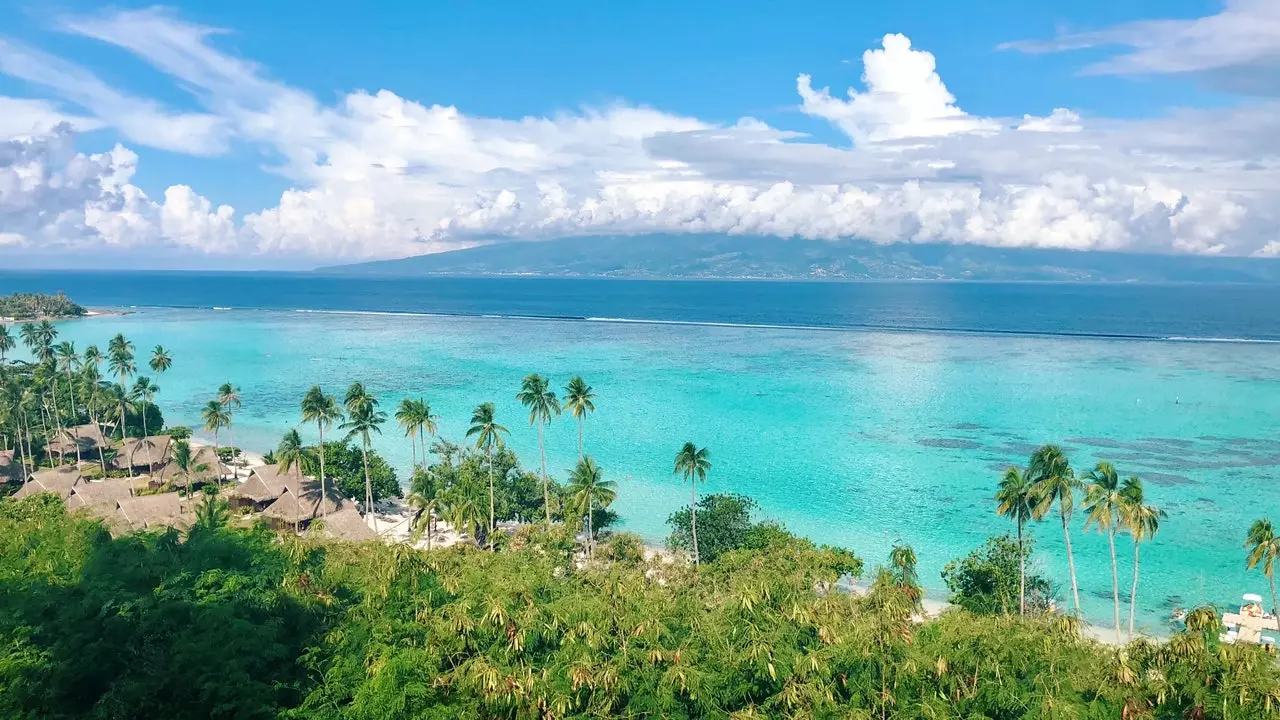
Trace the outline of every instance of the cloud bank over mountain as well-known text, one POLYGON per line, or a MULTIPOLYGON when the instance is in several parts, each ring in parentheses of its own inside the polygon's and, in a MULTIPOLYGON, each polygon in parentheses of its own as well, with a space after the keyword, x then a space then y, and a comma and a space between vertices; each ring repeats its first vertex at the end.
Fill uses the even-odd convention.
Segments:
MULTIPOLYGON (((805 71, 797 73, 798 110, 837 129, 848 141, 830 145, 748 117, 726 124, 620 103, 547 117, 500 118, 469 115, 452 106, 423 104, 387 90, 350 92, 328 105, 306 91, 273 80, 266 69, 218 48, 220 30, 190 24, 171 11, 152 9, 62 19, 58 29, 132 54, 166 76, 202 108, 193 113, 114 89, 92 71, 13 39, 0 39, 0 72, 38 88, 43 98, 0 98, 0 252, 46 252, 75 247, 166 248, 220 255, 237 253, 324 260, 398 257, 459 248, 497 239, 530 239, 593 234, 698 233, 763 234, 817 240, 857 237, 879 242, 940 242, 991 246, 1280 256, 1275 210, 1280 204, 1280 101, 1259 92, 1236 107, 1179 111, 1154 119, 1107 119, 1060 107, 1047 116, 983 117, 966 112, 938 73, 936 57, 897 33, 862 53, 862 87, 835 92, 805 71), (241 144, 261 149, 290 187, 265 209, 216 206, 199 193, 199 176, 152 199, 131 182, 138 160, 130 145, 214 158, 241 144), (94 154, 75 151, 76 135, 105 127, 115 128, 123 143, 94 154)), ((1130 46, 1133 50, 1086 71, 1123 74, 1248 69, 1257 89, 1266 87, 1270 60, 1280 52, 1280 18, 1269 1, 1235 0, 1218 16, 1192 21, 1142 24, 1007 45, 1023 52, 1053 52, 1100 45, 1130 46), (1214 52, 1205 32, 1230 42, 1248 30, 1252 49, 1214 52), (1189 35, 1203 51, 1173 62, 1189 35)))

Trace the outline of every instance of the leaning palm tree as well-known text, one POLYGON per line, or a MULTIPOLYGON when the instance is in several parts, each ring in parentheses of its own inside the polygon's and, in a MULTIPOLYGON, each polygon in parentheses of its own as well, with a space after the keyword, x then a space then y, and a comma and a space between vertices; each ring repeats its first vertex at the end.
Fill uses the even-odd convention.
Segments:
POLYGON ((495 416, 495 406, 491 403, 482 403, 474 411, 465 437, 476 437, 476 449, 484 449, 487 457, 489 484, 489 530, 488 535, 491 551, 493 547, 493 535, 496 529, 495 520, 495 500, 493 454, 494 447, 502 444, 501 436, 509 433, 506 428, 496 423, 495 416))
POLYGON ((554 415, 559 415, 561 411, 560 405, 554 391, 550 390, 546 379, 535 373, 525 377, 522 382, 521 390, 515 398, 530 410, 530 425, 537 424, 544 495, 544 508, 547 527, 551 527, 549 484, 546 467, 544 429, 554 415))
MULTIPOLYGON (((209 400, 201 411, 201 418, 204 423, 204 429, 214 434, 214 450, 215 456, 219 456, 219 434, 221 429, 228 426, 230 421, 230 416, 224 406, 216 400, 209 400)), ((221 483, 221 474, 219 471, 217 481, 219 486, 221 483)))
POLYGON ((584 454, 583 437, 584 423, 586 415, 594 411, 595 407, 593 402, 595 397, 592 387, 580 376, 575 376, 569 381, 564 390, 564 406, 579 423, 578 443, 579 459, 583 458, 584 454))
POLYGON ((1144 540, 1149 540, 1157 534, 1161 521, 1166 515, 1164 510, 1145 504, 1143 482, 1137 476, 1131 476, 1125 480, 1121 489, 1122 503, 1122 519, 1124 527, 1132 537, 1134 545, 1133 570, 1133 578, 1131 590, 1129 620, 1129 638, 1133 639, 1136 601, 1139 573, 1139 545, 1144 540))
POLYGON ((1074 507, 1074 492, 1080 486, 1068 459, 1059 447, 1046 444, 1034 452, 1029 463, 1028 472, 1039 500, 1037 511, 1042 517, 1056 504, 1058 508, 1062 526, 1072 591, 1075 615, 1079 618, 1080 608, 1078 586, 1069 531, 1069 523, 1074 507))
POLYGON ((1017 535, 1020 559, 1019 606, 1021 615, 1026 615, 1025 588, 1025 563, 1026 557, 1024 539, 1025 526, 1030 522, 1040 520, 1042 516, 1037 513, 1038 500, 1028 476, 1014 467, 1009 467, 1002 478, 995 498, 998 504, 997 512, 1000 516, 1012 519, 1017 524, 1017 535))
POLYGON ((5 364, 7 353, 16 347, 16 342, 6 325, 0 325, 0 364, 5 364))
POLYGON ((226 421, 225 426, 228 431, 233 454, 231 465, 234 479, 238 479, 238 465, 235 461, 234 453, 235 443, 232 425, 233 413, 242 407, 240 388, 228 382, 223 384, 217 389, 216 398, 226 411, 226 421))
POLYGON ((1255 520, 1249 529, 1245 544, 1249 551, 1247 558, 1247 569, 1254 569, 1260 567, 1264 575, 1268 578, 1273 602, 1273 614, 1280 618, 1280 605, 1277 601, 1275 574, 1277 566, 1280 562, 1280 540, 1270 520, 1266 518, 1255 520))
POLYGON ((130 397, 136 402, 141 418, 143 433, 142 443, 146 445, 149 473, 154 473, 154 464, 151 449, 153 444, 150 438, 146 420, 147 410, 152 404, 155 396, 161 389, 151 381, 148 377, 139 377, 130 393, 130 397))
POLYGON ((162 374, 172 367, 172 358, 166 349, 160 345, 156 345, 149 361, 150 368, 157 374, 162 374))
POLYGON ((707 473, 711 468, 710 454, 707 448, 699 448, 692 442, 687 442, 676 455, 674 466, 674 474, 682 475, 691 485, 691 501, 690 506, 691 518, 691 536, 695 566, 700 563, 697 537, 696 520, 696 484, 700 481, 705 482, 707 473))
POLYGON ((372 515, 373 494, 368 464, 368 454, 371 433, 381 433, 381 425, 386 421, 386 414, 376 409, 378 402, 375 396, 367 391, 362 384, 357 382, 349 387, 345 400, 348 415, 346 421, 340 425, 340 429, 348 430, 347 439, 359 436, 362 442, 361 448, 366 490, 366 515, 373 518, 373 526, 376 534, 376 516, 372 515))
POLYGON ((587 546, 588 556, 593 555, 594 543, 593 510, 597 508, 605 508, 616 499, 618 486, 616 482, 604 479, 602 470, 592 457, 587 456, 582 458, 571 472, 569 478, 569 488, 571 500, 579 515, 585 514, 587 522, 587 546))
MULTIPOLYGON (((297 491, 295 495, 295 534, 300 533, 302 482, 301 469, 305 454, 304 447, 300 435, 296 429, 290 429, 282 438, 276 450, 275 455, 280 472, 287 473, 293 469, 297 483, 297 491)), ((321 496, 320 503, 323 508, 324 502, 324 497, 321 496)))
MULTIPOLYGON (((325 429, 336 422, 340 422, 343 418, 343 414, 333 397, 324 394, 319 385, 312 387, 306 394, 301 404, 302 421, 307 422, 314 422, 317 427, 319 438, 318 454, 321 497, 326 497, 326 481, 324 437, 325 429)), ((327 518, 327 507, 322 504, 322 514, 327 518)))
POLYGON ((79 369, 80 359, 73 342, 65 341, 56 347, 57 365, 66 372, 69 397, 69 408, 73 432, 73 441, 76 447, 77 464, 82 460, 79 439, 79 423, 75 400, 73 372, 79 369))
POLYGON ((1087 514, 1085 525, 1086 531, 1092 524, 1107 535, 1110 550, 1113 587, 1113 617, 1117 643, 1121 642, 1120 611, 1117 562, 1115 548, 1115 535, 1121 526, 1124 502, 1121 492, 1121 486, 1118 474, 1110 462, 1099 462, 1096 466, 1086 477, 1084 509, 1087 514))
MULTIPOLYGON (((121 387, 127 387, 128 378, 136 373, 136 366, 133 353, 134 345, 121 334, 118 334, 108 342, 108 367, 111 374, 118 378, 121 387)), ((122 405, 119 417, 120 423, 118 428, 122 441, 126 435, 126 420, 122 405)))

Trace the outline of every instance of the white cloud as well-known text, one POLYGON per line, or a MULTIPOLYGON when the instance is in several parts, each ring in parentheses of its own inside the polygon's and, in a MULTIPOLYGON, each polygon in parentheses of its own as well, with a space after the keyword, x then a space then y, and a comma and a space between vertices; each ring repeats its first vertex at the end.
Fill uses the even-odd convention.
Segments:
POLYGON ((968 115, 955 104, 956 99, 947 89, 937 72, 935 58, 930 52, 913 49, 909 38, 900 34, 884 35, 881 49, 870 49, 863 53, 864 72, 862 78, 866 90, 862 92, 849 88, 847 101, 833 98, 827 87, 817 91, 812 90, 810 76, 802 73, 797 80, 797 89, 803 101, 802 112, 829 120, 857 143, 948 135, 957 133, 998 130, 999 126, 989 120, 968 115))
POLYGON ((1136 75, 1145 74, 1192 73, 1207 74, 1213 83, 1232 90, 1268 94, 1280 92, 1280 3, 1275 0, 1226 0, 1221 11, 1207 17, 1138 21, 1093 31, 1064 33, 1048 41, 1027 40, 1005 43, 999 47, 1031 53, 1056 52, 1108 46, 1126 47, 1128 51, 1087 66, 1083 72, 1090 74, 1136 75))
MULTIPOLYGON (((97 242, 118 247, 158 247, 329 259, 401 256, 450 249, 502 237, 537 238, 586 233, 703 232, 756 233, 817 239, 857 236, 880 242, 928 242, 1169 252, 1267 254, 1280 182, 1280 106, 1267 103, 1230 110, 1186 111, 1156 120, 1114 121, 1059 108, 1046 117, 992 118, 966 113, 943 84, 933 56, 895 34, 864 54, 863 87, 838 100, 801 75, 797 82, 801 111, 828 121, 854 141, 852 148, 825 145, 747 117, 729 126, 628 104, 541 117, 510 119, 471 116, 452 106, 420 104, 388 90, 351 92, 330 105, 267 77, 262 67, 216 50, 217 31, 185 23, 163 11, 149 10, 67 20, 64 29, 132 51, 189 91, 203 113, 174 113, 154 103, 146 111, 160 118, 208 118, 203 130, 182 134, 190 152, 217 151, 232 143, 252 144, 281 159, 276 170, 293 184, 273 206, 237 218, 230 206, 215 207, 187 184, 171 186, 156 203, 130 182, 137 158, 123 148, 91 157, 73 153, 65 127, 40 148, 25 139, 26 156, 9 162, 0 148, 0 213, 8 236, 21 235, 24 245, 97 242)), ((115 126, 125 120, 82 102, 83 89, 49 81, 51 90, 115 126)), ((82 78, 85 72, 60 60, 65 77, 82 78)))
POLYGON ((73 130, 81 132, 93 130, 102 127, 103 123, 95 119, 63 113, 51 102, 38 99, 4 97, 0 95, 0 138, 29 137, 48 134, 60 125, 65 125, 73 130))

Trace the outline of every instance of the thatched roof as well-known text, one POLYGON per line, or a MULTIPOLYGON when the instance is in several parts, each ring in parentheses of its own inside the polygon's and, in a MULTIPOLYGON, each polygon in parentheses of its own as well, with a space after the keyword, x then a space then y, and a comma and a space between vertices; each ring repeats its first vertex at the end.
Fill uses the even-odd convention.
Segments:
POLYGON ((19 498, 42 492, 50 492, 58 495, 64 499, 69 498, 73 487, 83 479, 79 469, 73 466, 59 466, 61 467, 40 469, 33 473, 19 490, 13 496, 19 498))
POLYGON ((119 500, 117 504, 119 514, 134 528, 151 528, 167 526, 183 528, 191 526, 191 516, 183 511, 180 495, 170 492, 119 500))
POLYGON ((170 436, 163 435, 140 438, 126 438, 116 450, 116 456, 108 464, 117 469, 127 469, 131 466, 135 468, 146 466, 150 462, 157 466, 164 465, 171 457, 172 449, 170 436))
POLYGON ((263 511, 264 515, 286 523, 300 522, 305 523, 326 513, 333 516, 345 502, 331 486, 326 488, 328 496, 321 501, 319 482, 308 480, 302 484, 300 492, 286 487, 277 499, 263 511))
POLYGON ((0 481, 8 481, 18 479, 22 471, 21 467, 15 457, 15 451, 11 450, 0 450, 0 481))
POLYGON ((71 509, 104 507, 114 511, 118 501, 129 499, 131 495, 131 480, 126 478, 118 478, 94 482, 83 481, 77 484, 72 488, 70 496, 67 500, 67 507, 71 509))
POLYGON ((256 503, 262 503, 272 501, 280 497, 285 489, 297 489, 297 479, 291 475, 279 473, 279 465, 265 465, 253 468, 248 479, 244 482, 227 490, 226 494, 251 500, 256 503))
POLYGON ((94 452, 100 447, 105 447, 111 444, 105 439, 97 425, 93 423, 65 428, 56 435, 54 439, 45 446, 49 451, 65 454, 74 454, 78 443, 81 452, 94 452))
MULTIPOLYGON (((192 453, 190 465, 192 469, 191 482, 213 482, 225 475, 231 474, 231 470, 220 460, 212 447, 205 446, 192 449, 192 453), (206 466, 205 470, 195 470, 202 465, 206 466)), ((162 482, 185 483, 186 479, 174 461, 170 459, 161 467, 157 467, 153 477, 162 482)))
POLYGON ((309 531, 323 537, 352 541, 374 540, 378 537, 368 525, 354 503, 346 500, 336 512, 332 512, 326 517, 318 517, 312 525, 309 531))

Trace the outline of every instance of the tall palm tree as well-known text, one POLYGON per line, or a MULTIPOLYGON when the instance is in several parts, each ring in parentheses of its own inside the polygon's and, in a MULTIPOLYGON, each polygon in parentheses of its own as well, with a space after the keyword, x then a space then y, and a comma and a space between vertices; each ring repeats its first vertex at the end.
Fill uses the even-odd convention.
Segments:
POLYGON ((1268 579, 1273 600, 1273 614, 1280 618, 1280 604, 1277 600, 1275 573, 1277 565, 1280 561, 1280 539, 1269 519, 1263 518, 1254 521, 1249 529, 1245 544, 1249 551, 1247 558, 1247 569, 1254 569, 1260 566, 1263 573, 1268 579))
POLYGON ((155 396, 161 389, 148 378, 144 376, 138 378, 130 394, 131 398, 136 401, 142 421, 143 435, 142 443, 146 444, 149 473, 154 473, 154 464, 151 450, 153 444, 150 438, 146 420, 148 407, 152 405, 155 396))
MULTIPOLYGON (((136 367, 133 351, 135 346, 122 335, 118 334, 108 342, 108 368, 112 375, 118 378, 121 387, 127 387, 127 379, 136 373, 136 367)), ((119 432, 122 442, 126 435, 126 421, 122 404, 120 416, 119 432)))
POLYGON ((1121 494, 1121 484, 1116 470, 1110 462, 1099 462, 1096 466, 1086 477, 1084 509, 1087 514, 1085 525, 1086 531, 1092 524, 1107 535, 1110 550, 1113 587, 1113 616, 1117 643, 1121 641, 1120 612, 1118 581, 1118 572, 1115 548, 1115 536, 1122 523, 1124 500, 1121 494))
MULTIPOLYGON (((214 434, 214 449, 215 457, 218 456, 219 444, 219 434, 221 429, 228 426, 230 419, 230 415, 222 404, 216 400, 209 400, 201 411, 201 418, 204 423, 204 428, 214 434)), ((217 485, 221 484, 221 473, 218 472, 217 485)))
MULTIPOLYGON (((216 400, 226 409, 226 424, 232 449, 236 446, 232 426, 233 413, 242 407, 240 388, 228 382, 223 384, 217 389, 216 400)), ((238 480, 238 467, 233 453, 232 462, 233 478, 238 480)))
POLYGON ((1080 483, 1077 479, 1067 457, 1058 446, 1046 445, 1034 452, 1029 463, 1028 472, 1039 499, 1038 512, 1042 517, 1056 504, 1058 508, 1062 526, 1071 584, 1075 614, 1078 618, 1080 614, 1079 592, 1069 531, 1069 523, 1074 507, 1074 494, 1080 483))
POLYGON ((406 499, 406 503, 416 511, 411 523, 411 529, 415 542, 425 533, 427 538, 427 551, 431 550, 433 535, 431 525, 433 515, 440 502, 439 491, 433 482, 430 487, 411 492, 406 499))
POLYGON ((75 349, 74 342, 64 341, 56 347, 57 364, 66 372, 69 397, 69 408, 73 431, 74 443, 76 447, 77 464, 82 461, 79 439, 79 424, 75 401, 73 372, 79 368, 80 359, 75 349))
POLYGON ((700 563, 697 537, 696 520, 696 484, 700 481, 705 482, 706 476, 711 468, 710 454, 707 448, 699 448, 692 442, 686 442, 676 456, 673 474, 682 475, 691 485, 691 535, 695 565, 700 563))
POLYGON ((560 405, 554 391, 550 390, 547 381, 535 372, 523 378, 521 390, 515 398, 530 410, 530 425, 537 424, 544 495, 544 508, 547 527, 551 527, 549 484, 546 467, 544 432, 545 427, 554 415, 559 415, 561 411, 560 405))
POLYGON ((1025 588, 1025 561, 1026 557, 1024 539, 1025 526, 1031 521, 1038 521, 1043 517, 1037 514, 1038 499, 1035 494, 1032 484, 1025 473, 1012 466, 1007 468, 1000 482, 995 498, 998 504, 997 514, 1012 519, 1016 524, 1020 561, 1019 606, 1021 615, 1026 615, 1025 588))
MULTIPOLYGON (((343 413, 332 396, 325 395, 320 386, 316 385, 307 392, 301 404, 302 421, 307 422, 314 422, 317 427, 319 438, 318 452, 321 498, 326 497, 326 482, 325 459, 324 434, 326 428, 343 419, 343 413)), ((322 504, 322 513, 327 519, 327 507, 322 504)))
POLYGON ((83 365, 91 365, 96 368, 101 365, 104 359, 102 353, 96 345, 87 346, 81 356, 83 365))
POLYGON ((376 517, 372 513, 373 494, 368 465, 368 452, 371 432, 381 433, 381 425, 386 421, 386 415, 377 409, 378 402, 375 396, 367 391, 361 383, 357 382, 349 386, 345 399, 347 414, 347 421, 341 424, 340 429, 348 430, 347 439, 359 436, 362 442, 362 456, 366 488, 366 514, 373 519, 373 526, 376 534, 376 517))
MULTIPOLYGON (((286 473, 293 469, 297 483, 298 491, 295 495, 295 534, 300 533, 300 527, 302 484, 301 468, 303 463, 305 452, 301 437, 296 429, 290 429, 282 438, 276 450, 276 458, 280 471, 286 473)), ((324 497, 321 495, 320 506, 324 506, 324 497)))
POLYGON ((0 325, 0 364, 5 364, 7 353, 16 347, 16 342, 6 325, 0 325))
POLYGON ((586 415, 594 411, 595 407, 593 402, 595 398, 592 387, 580 376, 574 376, 568 383, 564 389, 564 407, 578 420, 579 426, 578 440, 580 461, 584 456, 583 433, 584 423, 586 415))
POLYGON ((587 519, 587 542, 588 556, 593 555, 594 546, 593 509, 606 507, 616 499, 618 486, 616 482, 604 479, 602 470, 592 457, 586 455, 577 464, 569 476, 571 499, 574 506, 580 514, 585 514, 587 519))
MULTIPOLYGON (((105 439, 104 421, 109 411, 105 393, 100 383, 100 375, 96 363, 88 360, 89 350, 96 351, 96 347, 90 346, 85 353, 85 360, 80 371, 82 394, 84 404, 90 420, 98 430, 98 437, 105 439)), ((103 478, 107 473, 105 462, 106 446, 99 446, 98 451, 103 478)))
POLYGON ((206 464, 194 464, 194 458, 189 441, 185 439, 175 440, 173 458, 174 464, 182 475, 184 479, 184 499, 190 501, 190 489, 192 473, 203 472, 209 469, 206 464))
POLYGON ((1165 511, 1156 507, 1145 504, 1143 482, 1137 476, 1131 476, 1125 480, 1121 489, 1122 505, 1122 520, 1124 527, 1132 537, 1134 545, 1133 568, 1133 577, 1131 591, 1129 621, 1129 638, 1133 639, 1136 601, 1139 573, 1139 546, 1142 541, 1152 539, 1158 532, 1161 520, 1166 517, 1165 511))
MULTIPOLYGON (((411 438, 411 451, 413 455, 413 465, 416 469, 419 464, 417 449, 419 445, 419 439, 423 437, 424 431, 429 430, 434 435, 436 428, 435 422, 437 418, 431 414, 430 407, 426 400, 403 398, 395 414, 395 418, 407 437, 411 438)), ((426 447, 422 444, 422 465, 426 466, 426 447)))
POLYGON ((166 349, 158 343, 153 350, 149 363, 150 368, 157 374, 162 374, 172 367, 172 358, 166 349))
POLYGON ((501 435, 508 434, 507 428, 496 423, 494 404, 486 402, 478 406, 473 412, 470 425, 465 437, 476 437, 476 449, 484 449, 487 457, 489 484, 489 533, 490 549, 493 550, 493 535, 496 528, 495 521, 495 491, 494 486, 493 449, 502 443, 501 435))
MULTIPOLYGON (((133 407, 125 387, 115 383, 107 383, 103 389, 104 395, 103 399, 106 406, 113 415, 123 418, 129 409, 133 407)), ((125 459, 129 477, 133 478, 133 461, 132 452, 125 459)), ((124 444, 122 439, 120 451, 124 451, 124 444)))

